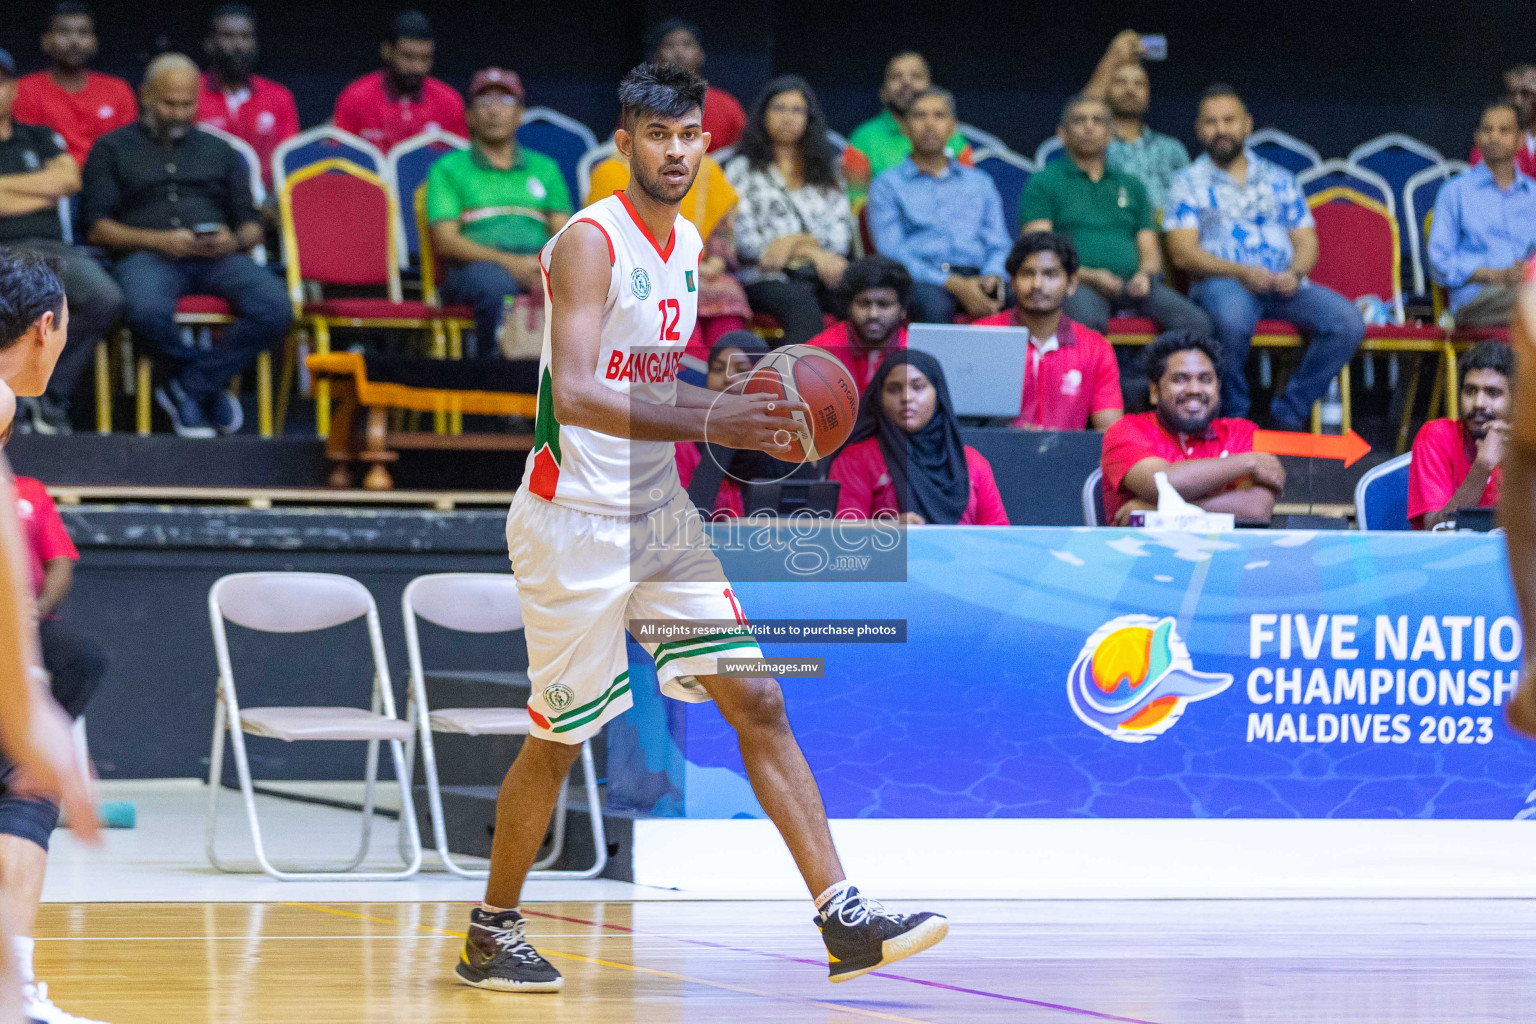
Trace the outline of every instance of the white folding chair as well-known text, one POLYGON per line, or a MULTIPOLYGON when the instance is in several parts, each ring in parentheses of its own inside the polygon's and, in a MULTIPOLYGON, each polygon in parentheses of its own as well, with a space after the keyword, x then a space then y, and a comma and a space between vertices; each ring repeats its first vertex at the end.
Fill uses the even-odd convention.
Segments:
MULTIPOLYGON (((526 708, 456 708, 432 710, 427 699, 417 617, 449 630, 486 634, 522 630, 523 621, 516 583, 510 575, 483 573, 449 573, 420 576, 407 585, 401 599, 411 678, 406 719, 415 727, 421 748, 434 840, 444 866, 451 872, 465 878, 485 878, 488 871, 464 868, 454 860, 449 850, 432 733, 437 732, 473 736, 528 735, 531 722, 526 708)), ((587 879, 597 877, 607 865, 607 844, 590 740, 582 743, 581 755, 595 856, 593 864, 584 870, 546 870, 563 852, 568 781, 563 779, 555 812, 551 853, 534 864, 529 877, 541 879, 587 879)))
POLYGON ((215 846, 225 733, 229 734, 259 870, 279 880, 386 880, 408 878, 420 869, 422 849, 412 800, 406 744, 411 737, 411 725, 397 717, 376 605, 369 591, 358 581, 341 575, 301 572, 252 572, 223 576, 209 591, 209 607, 220 679, 210 762, 206 849, 210 862, 221 871, 252 871, 253 867, 220 861, 215 846), (343 865, 296 865, 278 869, 269 859, 263 842, 244 733, 287 741, 363 741, 368 743, 360 845, 355 856, 343 865), (266 633, 300 633, 333 627, 365 617, 375 670, 371 707, 241 707, 236 688, 224 620, 266 633), (388 741, 401 794, 400 849, 405 867, 400 871, 356 872, 368 853, 374 811, 379 741, 388 741))

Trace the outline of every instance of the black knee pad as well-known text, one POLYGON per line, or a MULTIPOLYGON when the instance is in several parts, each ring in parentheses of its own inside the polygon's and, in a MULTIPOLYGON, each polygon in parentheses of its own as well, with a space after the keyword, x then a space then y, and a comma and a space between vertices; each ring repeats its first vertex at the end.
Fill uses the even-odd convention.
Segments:
POLYGON ((48 851, 51 834, 58 824, 60 813, 58 804, 44 798, 20 795, 7 791, 0 798, 0 834, 12 835, 33 842, 44 850, 48 851))

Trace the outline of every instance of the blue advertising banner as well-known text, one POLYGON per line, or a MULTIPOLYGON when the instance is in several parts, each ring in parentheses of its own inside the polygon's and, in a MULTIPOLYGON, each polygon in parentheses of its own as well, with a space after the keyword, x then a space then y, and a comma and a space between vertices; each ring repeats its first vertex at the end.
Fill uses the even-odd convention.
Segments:
MULTIPOLYGON (((1523 644, 1499 536, 1246 531, 1210 536, 1121 530, 944 527, 908 531, 906 583, 743 582, 735 588, 749 619, 906 619, 906 643, 770 643, 767 657, 824 657, 826 678, 783 681, 790 716, 833 817, 1396 818, 1511 819, 1536 813, 1536 749, 1509 733, 1500 710, 1517 685, 1523 644)), ((763 816, 746 780, 732 731, 710 704, 686 705, 660 698, 644 651, 631 644, 634 709, 609 727, 610 803, 662 815, 710 818, 763 816)), ((721 551, 728 575, 735 555, 721 551)))

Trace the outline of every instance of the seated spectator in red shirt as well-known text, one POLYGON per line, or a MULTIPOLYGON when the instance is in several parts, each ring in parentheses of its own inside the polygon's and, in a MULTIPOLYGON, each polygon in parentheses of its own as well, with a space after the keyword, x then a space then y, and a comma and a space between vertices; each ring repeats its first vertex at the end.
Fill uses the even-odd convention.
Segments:
POLYGON ((354 81, 338 97, 333 118, 334 126, 362 137, 386 152, 398 143, 433 126, 465 138, 468 134, 463 100, 457 90, 430 75, 435 57, 434 31, 428 18, 417 10, 400 11, 392 21, 389 36, 379 46, 384 67, 354 81))
POLYGON ((841 290, 847 298, 848 320, 834 325, 811 338, 808 343, 832 351, 848 367, 861 393, 867 387, 888 352, 907 347, 905 307, 911 291, 912 277, 903 265, 889 258, 876 255, 864 257, 850 264, 844 274, 841 290))
MULTIPOLYGON (((760 451, 733 449, 704 442, 676 442, 676 458, 680 481, 697 507, 706 510, 712 519, 741 517, 745 512, 741 484, 759 479, 782 479, 796 473, 802 466, 781 462, 760 451)), ((706 385, 709 390, 720 392, 749 373, 758 360, 769 352, 769 346, 752 331, 736 330, 724 333, 711 348, 706 385)))
POLYGON ((1459 508, 1497 506, 1502 482, 1501 460, 1508 442, 1515 368, 1514 352, 1507 343, 1490 340, 1479 343, 1460 358, 1460 421, 1443 418, 1426 422, 1414 439, 1409 474, 1407 514, 1413 529, 1434 529, 1440 522, 1453 521, 1459 508))
POLYGON ((896 518, 907 524, 1009 525, 989 462, 975 449, 963 444, 942 368, 933 356, 917 350, 902 349, 889 353, 863 394, 859 417, 845 447, 834 459, 828 477, 841 483, 837 516, 841 518, 896 518))
POLYGON ((293 92, 276 82, 253 73, 259 58, 255 11, 245 3, 226 3, 215 9, 210 21, 210 31, 203 45, 211 66, 203 76, 197 115, 199 122, 226 131, 248 143, 258 156, 263 180, 271 189, 271 156, 278 145, 300 131, 293 92))
POLYGON ((49 127, 63 136, 69 155, 82 166, 93 142, 106 133, 135 121, 138 115, 134 91, 124 79, 87 70, 99 50, 91 8, 78 0, 63 0, 55 6, 40 45, 49 62, 49 69, 24 76, 17 82, 17 94, 12 113, 16 121, 49 127))
POLYGON ((1132 511, 1156 509, 1158 496, 1155 475, 1162 472, 1184 499, 1208 511, 1232 513, 1240 523, 1268 522, 1285 482, 1285 470, 1274 455, 1252 451, 1255 425, 1244 419, 1216 418, 1220 408, 1222 362, 1218 344, 1194 332, 1172 331, 1161 334, 1147 350, 1147 376, 1152 411, 1123 417, 1105 432, 1102 457, 1103 491, 1106 522, 1125 526, 1132 511))
POLYGON ((1006 264, 1017 300, 1016 308, 976 320, 977 325, 1026 327, 1030 332, 1020 413, 1011 426, 1032 430, 1105 430, 1124 415, 1118 365, 1111 345, 1103 335, 1063 315, 1063 303, 1078 288, 1078 255, 1069 239, 1048 231, 1024 233, 1014 245, 1006 264))
MULTIPOLYGON (((652 62, 674 65, 699 75, 705 62, 701 31, 695 23, 678 17, 668 17, 658 22, 647 31, 644 40, 644 51, 652 62)), ((735 145, 747 123, 745 111, 737 99, 725 90, 711 85, 706 92, 702 122, 704 131, 711 135, 709 152, 735 145)))

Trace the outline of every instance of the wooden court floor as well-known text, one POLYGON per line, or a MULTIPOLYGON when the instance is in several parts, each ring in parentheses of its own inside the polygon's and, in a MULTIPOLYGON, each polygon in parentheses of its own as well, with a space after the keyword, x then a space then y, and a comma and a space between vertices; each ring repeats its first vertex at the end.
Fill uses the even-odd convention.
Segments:
POLYGON ((826 982, 823 952, 804 903, 645 902, 529 904, 530 936, 567 977, 565 991, 554 995, 506 995, 459 987, 451 976, 467 915, 465 904, 47 904, 38 923, 37 971, 64 1009, 117 1024, 381 1022, 603 1022, 904 1022, 935 1023, 1116 1021, 1128 1024, 1355 1024, 1465 1024, 1536 1020, 1536 903, 1514 901, 1043 903, 963 902, 936 905, 954 922, 947 942, 884 973, 834 987, 826 982))

